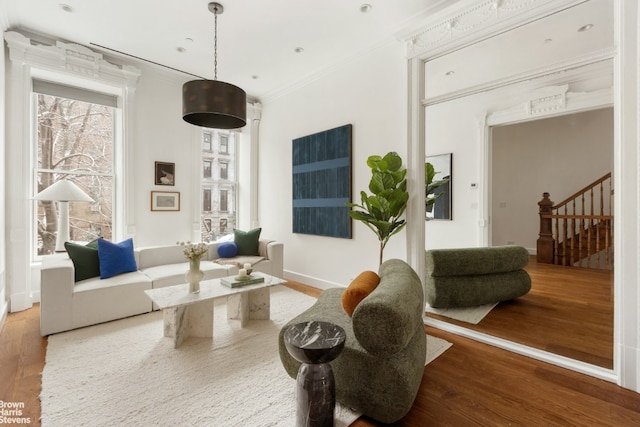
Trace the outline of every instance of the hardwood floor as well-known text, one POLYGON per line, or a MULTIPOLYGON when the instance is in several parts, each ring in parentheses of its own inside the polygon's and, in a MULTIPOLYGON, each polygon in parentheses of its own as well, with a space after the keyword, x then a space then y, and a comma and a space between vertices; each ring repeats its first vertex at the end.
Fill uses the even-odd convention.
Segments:
MULTIPOLYGON (((426 366, 421 386, 413 408, 406 417, 394 425, 415 427, 428 426, 624 426, 640 425, 640 394, 620 388, 613 384, 518 355, 432 328, 426 328, 427 333, 451 341, 453 346, 433 362, 426 366)), ((39 306, 29 310, 10 314, 0 335, 0 400, 7 402, 24 402, 23 417, 31 417, 33 426, 40 426, 40 374, 44 365, 47 340, 39 336, 39 306)), ((321 290, 290 281, 289 287, 317 297, 321 290)), ((352 427, 367 427, 383 425, 362 416, 352 427)))
POLYGON ((40 336, 39 327, 40 315, 39 304, 30 309, 15 313, 10 313, 0 334, 0 401, 24 404, 21 417, 30 418, 32 426, 40 426, 40 407, 41 375, 45 362, 47 339, 40 336))
POLYGON ((532 279, 532 289, 528 294, 515 300, 500 303, 477 325, 460 322, 440 316, 429 314, 429 316, 474 330, 609 369, 613 368, 613 272, 536 263, 535 257, 531 257, 529 265, 525 268, 532 279))

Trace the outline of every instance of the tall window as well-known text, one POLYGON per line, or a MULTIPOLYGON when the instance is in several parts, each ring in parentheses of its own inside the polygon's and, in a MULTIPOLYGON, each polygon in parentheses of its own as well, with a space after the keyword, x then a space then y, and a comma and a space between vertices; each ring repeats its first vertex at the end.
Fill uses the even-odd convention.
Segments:
POLYGON ((212 178, 212 161, 209 159, 204 159, 203 162, 203 177, 206 178, 212 178))
MULTIPOLYGON (((203 212, 207 213, 211 212, 212 208, 211 201, 211 189, 204 189, 203 192, 203 212)), ((204 223, 208 219, 210 224, 210 218, 204 218, 204 223)), ((205 228, 206 230, 206 225, 205 228)))
MULTIPOLYGON (((35 171, 38 193, 60 180, 68 180, 73 182, 92 198, 95 202, 69 202, 69 218, 70 240, 86 242, 101 236, 107 239, 112 239, 113 227, 114 138, 116 97, 34 80, 34 99, 37 115, 37 155, 35 171)), ((38 201, 34 247, 38 256, 54 253, 58 224, 56 201, 38 201)))
POLYGON ((219 166, 220 168, 220 179, 223 180, 227 180, 228 178, 228 163, 224 162, 220 162, 219 166))
POLYGON ((203 150, 209 152, 213 151, 212 144, 212 133, 209 131, 205 131, 203 134, 203 150))
POLYGON ((220 202, 219 204, 221 213, 222 212, 227 212, 228 210, 228 191, 226 190, 220 190, 220 202))
POLYGON ((229 135, 219 134, 220 148, 220 153, 225 154, 229 153, 229 135))
POLYGON ((202 135, 202 149, 203 173, 201 179, 201 185, 203 197, 203 209, 201 215, 201 236, 203 241, 209 241, 214 240, 228 233, 236 227, 237 216, 236 205, 238 184, 237 179, 237 146, 240 136, 238 132, 210 129, 204 129, 202 135))

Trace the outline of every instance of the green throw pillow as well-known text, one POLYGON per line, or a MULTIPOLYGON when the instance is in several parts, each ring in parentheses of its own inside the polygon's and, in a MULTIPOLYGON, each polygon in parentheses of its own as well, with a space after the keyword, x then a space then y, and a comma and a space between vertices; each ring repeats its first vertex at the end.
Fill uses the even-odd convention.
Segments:
POLYGON ((76 282, 90 278, 100 276, 100 266, 97 245, 97 239, 90 242, 86 245, 82 245, 69 242, 64 243, 65 248, 74 265, 74 281, 76 282))
POLYGON ((258 251, 261 228, 257 228, 246 232, 239 230, 234 230, 234 241, 238 249, 237 255, 246 255, 255 256, 260 255, 258 251))

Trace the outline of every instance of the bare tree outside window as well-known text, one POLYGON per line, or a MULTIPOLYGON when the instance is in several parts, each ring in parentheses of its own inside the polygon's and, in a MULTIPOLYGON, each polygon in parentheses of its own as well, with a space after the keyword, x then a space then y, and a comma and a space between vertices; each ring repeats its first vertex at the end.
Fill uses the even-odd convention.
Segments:
MULTIPOLYGON (((92 203, 70 203, 70 237, 72 241, 90 241, 100 236, 111 240, 112 234, 113 163, 114 127, 114 108, 102 105, 47 95, 37 94, 37 165, 36 169, 37 193, 63 178, 72 181, 87 193, 96 202, 92 203)), ((36 246, 38 255, 54 253, 57 228, 57 212, 56 201, 39 201, 37 211, 36 246)))

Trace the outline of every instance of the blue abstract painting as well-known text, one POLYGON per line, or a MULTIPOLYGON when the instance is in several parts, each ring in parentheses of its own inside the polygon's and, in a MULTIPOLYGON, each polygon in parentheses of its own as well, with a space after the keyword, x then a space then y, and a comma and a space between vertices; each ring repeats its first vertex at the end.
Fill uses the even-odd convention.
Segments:
POLYGON ((292 143, 293 187, 293 232, 296 233, 345 238, 352 238, 351 219, 348 214, 350 208, 344 204, 351 201, 351 149, 352 125, 348 124, 340 127, 295 139, 292 143))

